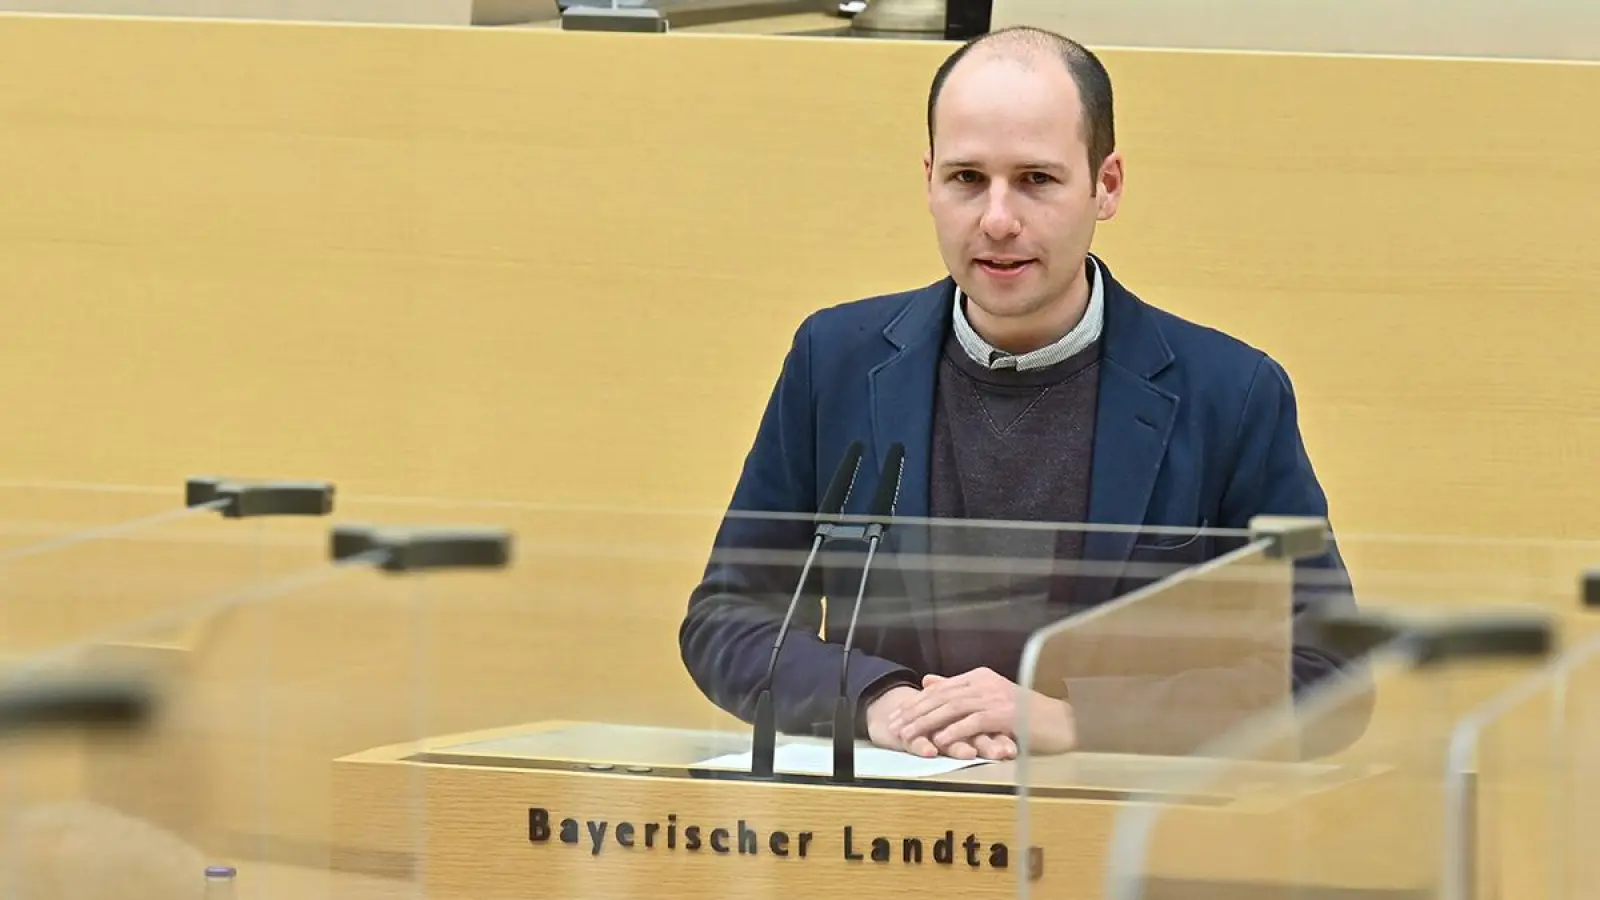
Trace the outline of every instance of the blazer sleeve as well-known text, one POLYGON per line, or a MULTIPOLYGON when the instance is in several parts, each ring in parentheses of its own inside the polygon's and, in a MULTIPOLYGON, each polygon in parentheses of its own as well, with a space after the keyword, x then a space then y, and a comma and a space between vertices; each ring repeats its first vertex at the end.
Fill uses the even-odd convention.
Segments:
MULTIPOLYGON (((808 318, 797 330, 743 466, 728 511, 720 525, 702 579, 693 590, 679 632, 680 654, 694 683, 714 704, 747 722, 752 721, 776 639, 815 530, 809 517, 817 509, 817 469, 811 345, 814 318, 808 318)), ((818 637, 822 622, 820 567, 814 567, 803 589, 771 685, 778 730, 788 733, 821 734, 831 730, 843 648, 818 637)), ((857 651, 852 656, 849 691, 858 701, 864 689, 903 668, 895 664, 857 651)))
MULTIPOLYGON (((1299 427, 1296 397, 1288 374, 1276 361, 1264 355, 1259 360, 1246 395, 1236 445, 1238 451, 1221 505, 1221 527, 1244 529, 1255 515, 1329 516, 1329 503, 1316 475, 1299 427)), ((1293 600, 1293 688, 1297 697, 1336 674, 1366 681, 1366 668, 1316 640, 1312 623, 1322 612, 1355 610, 1354 587, 1333 535, 1324 554, 1297 562, 1293 600)), ((1355 699, 1336 710, 1319 708, 1318 715, 1330 720, 1313 743, 1341 747, 1364 731, 1371 712, 1372 695, 1369 690, 1358 690, 1355 699)))

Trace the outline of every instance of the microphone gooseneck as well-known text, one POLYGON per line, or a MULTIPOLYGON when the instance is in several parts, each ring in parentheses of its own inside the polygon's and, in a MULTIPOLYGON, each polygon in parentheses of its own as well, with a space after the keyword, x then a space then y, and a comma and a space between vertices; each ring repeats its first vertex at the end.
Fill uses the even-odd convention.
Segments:
POLYGON ((774 774, 777 730, 775 709, 771 689, 775 679, 778 662, 811 569, 822 546, 832 534, 851 495, 864 451, 862 441, 854 441, 847 448, 823 497, 814 520, 816 526, 808 555, 802 567, 787 608, 774 641, 756 705, 752 737, 752 776, 769 777, 774 774))
POLYGON ((843 646, 840 673, 839 691, 836 701, 833 727, 834 781, 845 782, 854 780, 854 752, 856 709, 849 690, 849 667, 857 625, 876 551, 892 520, 902 480, 905 451, 903 444, 896 443, 889 448, 869 510, 864 535, 867 542, 867 551, 843 646))

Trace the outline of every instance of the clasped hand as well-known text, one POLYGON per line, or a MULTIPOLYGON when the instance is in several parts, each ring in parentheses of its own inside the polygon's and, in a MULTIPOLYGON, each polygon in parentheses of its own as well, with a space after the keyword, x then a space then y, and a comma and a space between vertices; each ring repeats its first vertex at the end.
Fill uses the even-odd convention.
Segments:
POLYGON ((978 668, 955 677, 925 676, 920 690, 907 686, 893 688, 874 700, 867 711, 869 738, 877 745, 926 757, 945 755, 959 759, 1004 760, 1014 758, 1018 752, 1020 704, 1027 703, 1030 752, 1041 754, 1064 753, 1076 744, 1075 722, 1069 703, 1023 688, 988 668, 978 668))

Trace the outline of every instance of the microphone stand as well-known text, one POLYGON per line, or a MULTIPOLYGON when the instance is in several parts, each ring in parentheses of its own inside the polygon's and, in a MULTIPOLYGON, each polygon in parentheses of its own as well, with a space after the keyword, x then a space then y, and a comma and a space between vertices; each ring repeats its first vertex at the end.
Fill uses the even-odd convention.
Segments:
POLYGON ((771 691, 779 658, 811 569, 822 546, 835 535, 838 518, 848 502, 864 451, 862 441, 854 441, 848 446, 819 507, 814 535, 810 549, 802 568, 773 646, 756 706, 753 725, 751 775, 767 779, 774 775, 777 731, 775 707, 771 691))
POLYGON ((858 621, 875 555, 889 524, 897 500, 904 463, 904 445, 897 443, 890 447, 869 512, 869 521, 857 533, 867 541, 867 551, 844 643, 840 674, 839 693, 836 699, 833 721, 833 781, 843 783, 853 782, 855 778, 854 756, 856 728, 856 703, 849 689, 849 665, 858 621))

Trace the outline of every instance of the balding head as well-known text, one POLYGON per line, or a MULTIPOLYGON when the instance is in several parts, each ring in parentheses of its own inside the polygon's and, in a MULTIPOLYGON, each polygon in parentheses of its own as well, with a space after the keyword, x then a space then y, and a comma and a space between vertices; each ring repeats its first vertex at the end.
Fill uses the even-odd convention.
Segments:
POLYGON ((1111 80, 1099 59, 1082 45, 1058 34, 1040 29, 1020 26, 1000 30, 976 38, 961 46, 944 61, 933 78, 927 101, 927 122, 930 153, 935 141, 939 100, 947 83, 959 68, 1002 62, 1031 68, 1043 65, 1062 65, 1075 84, 1083 143, 1087 149, 1089 168, 1093 173, 1116 148, 1111 80))
POLYGON ((968 320, 990 344, 1012 353, 1024 353, 1062 337, 1082 316, 1090 291, 1086 258, 1098 223, 1115 216, 1124 184, 1121 154, 1114 149, 1109 78, 1094 56, 1072 41, 1035 29, 1008 29, 965 45, 941 67, 929 96, 929 145, 924 161, 929 204, 942 257, 963 294, 968 320))

